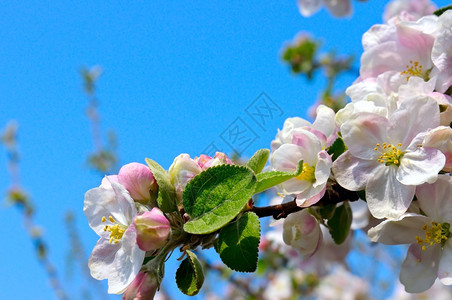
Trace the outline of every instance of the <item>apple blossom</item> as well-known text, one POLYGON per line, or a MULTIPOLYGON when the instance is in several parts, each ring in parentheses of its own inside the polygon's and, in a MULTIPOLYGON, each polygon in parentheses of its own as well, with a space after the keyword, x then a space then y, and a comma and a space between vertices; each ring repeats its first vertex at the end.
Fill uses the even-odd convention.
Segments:
POLYGON ((289 118, 285 120, 282 130, 279 130, 275 138, 271 143, 272 152, 276 150, 282 145, 292 143, 293 139, 293 134, 299 130, 306 130, 315 134, 322 142, 322 147, 331 145, 337 137, 336 132, 336 126, 334 119, 335 114, 332 109, 324 105, 319 105, 316 110, 316 119, 312 124, 308 121, 298 117, 289 118))
POLYGON ((372 241, 390 245, 399 244, 411 244, 406 258, 401 268, 400 279, 406 290, 411 293, 420 293, 431 287, 437 277, 444 285, 452 285, 452 233, 450 229, 452 221, 452 177, 448 175, 439 175, 438 180, 432 184, 423 184, 417 188, 416 194, 420 208, 425 215, 408 213, 395 220, 387 220, 369 230, 369 236, 372 241))
POLYGON ((140 270, 145 255, 144 251, 140 250, 136 242, 136 232, 133 220, 137 213, 134 202, 129 193, 122 185, 110 180, 110 187, 103 186, 89 190, 85 193, 84 211, 90 226, 100 237, 91 254, 88 265, 90 269, 92 277, 99 280, 108 279, 108 292, 116 294, 123 293, 127 287, 134 279, 140 270))
POLYGON ((333 172, 338 183, 345 188, 353 191, 366 190, 366 198, 371 214, 377 218, 387 217, 392 218, 400 217, 408 208, 413 198, 415 191, 415 186, 427 182, 432 183, 437 179, 438 173, 444 166, 445 157, 439 150, 422 146, 422 141, 426 131, 439 125, 439 111, 437 103, 430 98, 414 98, 410 101, 404 101, 389 119, 373 113, 361 113, 355 119, 345 122, 341 127, 341 132, 345 143, 348 148, 333 164, 333 172), (430 118, 424 118, 426 114, 430 118))
POLYGON ((360 78, 365 79, 371 77, 375 77, 387 71, 395 71, 399 72, 407 78, 414 76, 420 77, 427 81, 438 73, 432 61, 432 49, 437 32, 437 16, 427 16, 415 21, 401 21, 390 24, 385 24, 375 25, 368 31, 363 36, 362 40, 364 52, 361 57, 360 78))
POLYGON ((170 230, 170 224, 168 220, 160 209, 155 207, 150 211, 148 211, 142 214, 135 217, 134 222, 136 228, 137 236, 137 243, 140 249, 144 251, 149 251, 158 249, 162 247, 166 244, 170 230))
POLYGON ((314 254, 322 240, 322 234, 319 222, 309 213, 307 209, 291 214, 284 220, 283 229, 283 239, 286 244, 291 246, 296 249, 304 257, 308 257, 314 254))
POLYGON ((332 162, 330 155, 324 150, 322 150, 323 144, 314 133, 300 128, 293 136, 293 144, 284 144, 277 149, 271 156, 271 165, 275 170, 289 172, 295 172, 298 166, 298 161, 303 160, 303 168, 302 173, 298 176, 282 183, 280 187, 285 195, 295 195, 297 198, 297 204, 304 207, 312 205, 319 201, 324 194, 326 189, 326 184, 330 175, 332 162))

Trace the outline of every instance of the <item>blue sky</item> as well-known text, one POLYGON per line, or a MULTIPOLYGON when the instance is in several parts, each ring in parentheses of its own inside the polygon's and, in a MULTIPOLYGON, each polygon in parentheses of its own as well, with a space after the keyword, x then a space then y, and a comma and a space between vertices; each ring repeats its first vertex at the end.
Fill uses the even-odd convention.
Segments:
MULTIPOLYGON (((316 100, 323 83, 321 77, 311 83, 290 74, 287 67, 281 63, 280 55, 283 45, 302 30, 324 40, 324 49, 335 49, 338 53, 361 54, 361 36, 372 24, 380 23, 385 1, 353 2, 355 12, 351 19, 333 19, 324 11, 307 20, 299 14, 295 1, 249 1, 83 1, 9 1, 0 3, 0 128, 13 118, 19 123, 22 183, 33 199, 37 210, 36 223, 41 225, 50 250, 50 257, 74 299, 80 298, 78 285, 83 279, 65 280, 65 256, 70 244, 63 217, 67 211, 74 211, 79 233, 88 255, 98 238, 88 225, 82 211, 84 193, 100 183, 100 176, 90 170, 85 163, 86 156, 93 150, 89 122, 84 113, 88 103, 82 91, 79 70, 82 66, 100 65, 105 70, 97 85, 103 131, 113 129, 118 136, 120 161, 124 164, 133 161, 144 162, 145 157, 153 158, 167 169, 178 154, 199 155, 212 141, 228 154, 232 150, 220 137, 233 122, 243 122, 254 132, 253 141, 243 153, 249 156, 257 149, 267 147, 286 117, 306 115, 307 108, 316 100), (263 92, 280 110, 262 128, 245 112, 263 92)), ((55 299, 44 272, 34 256, 32 245, 24 230, 20 212, 3 204, 0 210, 0 221, 3 245, 0 249, 2 299, 55 299)), ((0 150, 0 191, 6 191, 10 183, 6 167, 6 151, 0 150)), ((346 76, 340 81, 344 88, 355 78, 346 76)), ((166 276, 170 282, 175 276, 170 268, 166 276)), ((448 1, 436 1, 439 6, 446 5, 448 1)))

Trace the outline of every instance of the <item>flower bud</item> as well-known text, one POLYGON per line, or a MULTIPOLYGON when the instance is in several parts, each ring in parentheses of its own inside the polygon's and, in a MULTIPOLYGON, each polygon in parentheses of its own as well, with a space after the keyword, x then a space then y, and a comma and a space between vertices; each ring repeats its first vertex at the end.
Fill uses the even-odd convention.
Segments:
POLYGON ((315 253, 322 240, 322 234, 319 222, 309 213, 307 209, 291 214, 285 219, 283 226, 283 241, 287 244, 298 250, 303 256, 308 257, 315 253))
POLYGON ((133 282, 128 286, 123 296, 123 300, 144 300, 153 299, 155 295, 156 291, 158 287, 157 281, 151 273, 140 272, 135 278, 133 282))
POLYGON ((155 193, 157 190, 157 184, 154 178, 152 173, 148 167, 143 164, 134 162, 124 165, 119 171, 118 176, 118 180, 127 190, 135 201, 145 203, 151 200, 151 193, 155 193))
POLYGON ((203 170, 205 170, 211 167, 212 167, 223 164, 232 164, 232 162, 227 156, 227 155, 221 152, 216 152, 215 156, 213 158, 209 156, 202 154, 199 158, 195 158, 195 160, 202 169, 203 170))
POLYGON ((171 183, 174 185, 176 191, 176 195, 179 201, 183 200, 182 199, 182 194, 187 184, 191 179, 203 171, 201 168, 188 154, 181 154, 175 158, 174 161, 170 167, 168 172, 169 174, 171 183))
POLYGON ((166 244, 170 230, 170 225, 168 219, 164 215, 160 209, 155 207, 150 211, 148 211, 141 215, 135 217, 134 221, 136 229, 137 235, 137 243, 140 249, 144 251, 156 250, 162 247, 166 244))

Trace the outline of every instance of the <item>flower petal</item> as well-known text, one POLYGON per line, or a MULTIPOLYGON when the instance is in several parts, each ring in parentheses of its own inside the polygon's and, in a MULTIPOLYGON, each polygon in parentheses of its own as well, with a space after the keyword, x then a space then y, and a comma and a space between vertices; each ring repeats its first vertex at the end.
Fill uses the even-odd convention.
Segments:
POLYGON ((445 156, 438 149, 420 147, 414 152, 409 152, 405 154, 401 160, 401 163, 397 171, 397 179, 402 183, 406 185, 419 185, 427 182, 431 183, 437 180, 438 172, 445 166, 445 156))
POLYGON ((425 213, 427 215, 435 221, 438 222, 445 222, 452 223, 452 177, 448 175, 439 175, 437 181, 433 184, 424 184, 417 187, 416 191, 416 195, 418 199, 418 202, 421 208, 425 213))
POLYGON ((145 252, 139 249, 138 245, 136 243, 136 232, 133 222, 125 232, 121 241, 122 247, 117 251, 115 259, 112 266, 108 280, 108 293, 119 294, 124 292, 129 284, 133 281, 140 270, 145 256, 145 252))
POLYGON ((111 268, 112 268, 117 251, 121 248, 121 244, 109 243, 109 237, 101 237, 96 244, 89 259, 88 265, 90 270, 91 276, 96 279, 99 280, 105 279, 109 277, 111 273, 111 268))
POLYGON ((376 114, 363 112, 354 119, 344 123, 341 127, 341 130, 344 141, 351 153, 355 156, 362 159, 376 159, 378 157, 378 153, 374 149, 377 143, 381 144, 387 141, 387 129, 389 125, 389 121, 386 118, 376 114))
POLYGON ((409 244, 416 242, 416 236, 422 236, 426 233, 422 229, 423 225, 431 222, 431 219, 421 215, 409 213, 396 220, 386 220, 369 230, 368 234, 371 241, 388 245, 409 244))
POLYGON ((410 293, 420 293, 430 288, 434 283, 437 276, 440 254, 441 248, 438 246, 427 247, 425 251, 421 250, 421 246, 413 243, 408 250, 407 256, 401 267, 400 278, 401 283, 405 286, 406 291, 410 293))
POLYGON ((399 218, 408 208, 413 198, 415 191, 415 186, 404 185, 396 179, 397 166, 382 166, 374 176, 370 177, 366 187, 366 198, 371 214, 377 218, 399 218))
POLYGON ((350 153, 350 151, 346 151, 341 155, 334 161, 332 166, 332 170, 337 181, 341 186, 347 189, 354 191, 358 191, 364 189, 370 177, 374 176, 374 174, 382 165, 376 161, 370 160, 364 160, 357 158, 350 153))

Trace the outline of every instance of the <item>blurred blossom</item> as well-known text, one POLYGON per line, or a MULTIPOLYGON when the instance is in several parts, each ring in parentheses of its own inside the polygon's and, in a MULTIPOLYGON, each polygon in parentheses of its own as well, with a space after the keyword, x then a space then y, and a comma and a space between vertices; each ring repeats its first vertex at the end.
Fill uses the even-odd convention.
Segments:
POLYGON ((403 11, 407 12, 416 20, 421 18, 421 17, 433 14, 434 11, 438 9, 438 8, 434 3, 429 0, 393 0, 386 5, 383 17, 384 22, 388 22, 388 20, 398 15, 403 11))
POLYGON ((1 140, 7 149, 11 151, 16 145, 17 136, 18 124, 14 119, 13 121, 9 121, 6 126, 1 133, 1 140))
POLYGON ((280 300, 290 299, 293 293, 292 282, 292 277, 290 272, 286 270, 279 271, 274 276, 270 276, 268 284, 265 287, 263 294, 263 298, 266 300, 282 299, 280 300))
POLYGON ((342 266, 336 266, 331 273, 321 280, 314 293, 315 299, 330 300, 344 300, 367 299, 372 299, 369 295, 369 286, 366 281, 352 274, 342 266))
POLYGON ((298 4, 300 12, 303 16, 307 17, 311 16, 320 10, 323 4, 331 14, 336 17, 342 17, 351 15, 352 11, 352 7, 350 1, 351 0, 298 0, 298 4))

